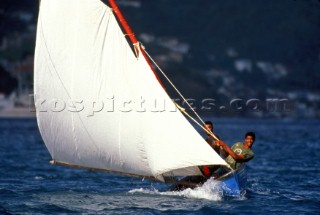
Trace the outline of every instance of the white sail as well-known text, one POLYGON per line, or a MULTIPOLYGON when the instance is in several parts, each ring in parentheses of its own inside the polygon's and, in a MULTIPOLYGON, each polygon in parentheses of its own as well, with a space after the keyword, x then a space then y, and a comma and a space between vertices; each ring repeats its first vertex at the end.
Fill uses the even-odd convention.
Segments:
POLYGON ((218 156, 176 108, 158 82, 145 59, 141 56, 137 59, 128 44, 110 8, 98 0, 41 0, 40 10, 38 20, 35 61, 34 87, 38 125, 45 143, 53 159, 60 162, 86 167, 103 169, 144 176, 154 176, 159 178, 163 175, 195 175, 200 174, 197 165, 226 165, 225 161, 218 156))

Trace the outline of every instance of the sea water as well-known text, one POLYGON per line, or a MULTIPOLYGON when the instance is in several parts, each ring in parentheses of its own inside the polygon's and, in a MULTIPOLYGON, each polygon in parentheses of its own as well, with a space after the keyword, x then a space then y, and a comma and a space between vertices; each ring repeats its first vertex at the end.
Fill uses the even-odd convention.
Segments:
POLYGON ((253 147, 256 157, 247 164, 248 179, 248 186, 245 193, 237 198, 224 196, 219 188, 219 182, 209 181, 199 188, 173 192, 168 190, 168 185, 161 183, 104 173, 66 167, 50 165, 49 160, 51 159, 38 130, 35 119, 0 119, 0 214, 291 214, 320 214, 320 121, 312 120, 280 120, 246 119, 212 119, 215 125, 215 132, 228 144, 243 140, 245 132, 251 130, 256 132, 256 141, 253 147))

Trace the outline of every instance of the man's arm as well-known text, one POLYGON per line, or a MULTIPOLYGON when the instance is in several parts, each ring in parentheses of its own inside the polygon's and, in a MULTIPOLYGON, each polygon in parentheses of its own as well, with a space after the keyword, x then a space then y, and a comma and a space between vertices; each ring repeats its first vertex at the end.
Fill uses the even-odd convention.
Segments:
POLYGON ((225 149, 224 151, 224 149, 220 144, 219 148, 220 146, 220 151, 222 155, 226 158, 229 154, 225 149))
POLYGON ((240 154, 241 155, 237 155, 227 144, 220 140, 221 141, 215 141, 215 144, 219 146, 222 146, 223 150, 221 150, 221 152, 226 158, 229 154, 233 159, 238 160, 245 160, 244 155, 240 154))

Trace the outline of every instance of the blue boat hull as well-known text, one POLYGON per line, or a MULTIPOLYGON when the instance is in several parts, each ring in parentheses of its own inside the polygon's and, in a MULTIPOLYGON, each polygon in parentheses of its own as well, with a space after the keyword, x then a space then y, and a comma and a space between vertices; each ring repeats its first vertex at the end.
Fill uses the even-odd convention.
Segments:
POLYGON ((223 182, 221 184, 221 188, 224 194, 224 195, 231 196, 239 196, 243 194, 241 193, 244 193, 246 188, 247 178, 246 170, 245 165, 243 165, 237 169, 225 174, 217 179, 215 180, 223 182))

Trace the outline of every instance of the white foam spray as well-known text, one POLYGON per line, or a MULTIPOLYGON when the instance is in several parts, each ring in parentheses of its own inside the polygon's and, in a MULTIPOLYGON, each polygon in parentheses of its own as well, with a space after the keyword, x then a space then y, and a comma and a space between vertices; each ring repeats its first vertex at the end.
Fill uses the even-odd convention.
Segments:
POLYGON ((142 189, 144 188, 130 190, 129 193, 138 193, 162 195, 171 196, 178 196, 190 198, 205 199, 213 201, 221 201, 223 197, 223 193, 221 187, 221 182, 212 179, 207 180, 202 186, 192 189, 189 188, 181 191, 169 191, 161 192, 155 189, 142 189))

